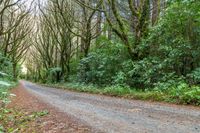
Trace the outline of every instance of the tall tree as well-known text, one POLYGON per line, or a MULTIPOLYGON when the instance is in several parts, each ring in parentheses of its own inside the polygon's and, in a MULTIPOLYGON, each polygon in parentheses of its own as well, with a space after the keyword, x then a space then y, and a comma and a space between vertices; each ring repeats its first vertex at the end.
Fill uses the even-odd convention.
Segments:
POLYGON ((116 0, 106 0, 108 1, 104 1, 103 4, 104 9, 103 11, 106 17, 106 19, 109 25, 112 29, 115 34, 121 39, 127 48, 130 56, 133 61, 136 60, 138 60, 142 56, 138 49, 139 45, 141 42, 142 38, 143 38, 147 35, 148 27, 150 19, 150 0, 146 0, 138 1, 128 0, 127 3, 127 7, 131 17, 129 19, 131 20, 127 20, 122 12, 120 12, 119 7, 117 3, 120 3, 116 0), (110 19, 110 15, 106 12, 106 7, 109 6, 112 11, 112 16, 114 19, 114 21, 110 19), (133 41, 129 38, 133 38, 134 41, 133 41), (130 34, 131 32, 131 36, 130 34))

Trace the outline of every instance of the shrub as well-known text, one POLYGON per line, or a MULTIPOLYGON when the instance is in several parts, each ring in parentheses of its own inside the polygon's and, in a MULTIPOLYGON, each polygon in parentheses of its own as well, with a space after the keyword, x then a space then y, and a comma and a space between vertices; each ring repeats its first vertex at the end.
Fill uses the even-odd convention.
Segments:
POLYGON ((176 78, 175 80, 174 77, 179 78, 186 77, 186 75, 191 74, 194 83, 199 81, 198 68, 200 66, 199 62, 200 50, 199 44, 200 38, 200 19, 199 8, 200 2, 195 2, 192 0, 190 1, 173 1, 163 14, 158 22, 155 26, 150 28, 150 33, 147 39, 143 40, 138 49, 139 49, 142 54, 142 59, 134 62, 133 69, 129 72, 132 73, 133 78, 132 82, 138 86, 142 86, 144 88, 149 87, 153 87, 157 84, 165 82, 176 82, 176 78), (171 79, 170 75, 173 74, 171 79))
POLYGON ((4 57, 0 52, 0 78, 10 78, 11 80, 12 76, 11 77, 12 74, 12 63, 11 62, 8 58, 4 57))
POLYGON ((189 74, 187 76, 187 81, 191 84, 200 84, 200 68, 197 68, 189 74))
POLYGON ((166 91, 165 92, 167 96, 166 99, 166 101, 178 103, 185 104, 187 104, 200 105, 200 87, 195 86, 191 86, 191 88, 187 83, 181 82, 183 83, 179 82, 179 84, 173 85, 166 91))
POLYGON ((86 57, 81 60, 78 69, 78 78, 79 82, 89 83, 96 84, 100 86, 112 85, 111 84, 115 82, 117 77, 116 77, 119 73, 120 69, 122 69, 122 64, 123 64, 122 60, 126 60, 127 58, 127 56, 124 51, 125 49, 123 45, 119 43, 108 40, 104 38, 100 40, 101 44, 97 44, 98 47, 102 47, 100 49, 96 49, 93 51, 86 57))
POLYGON ((53 67, 55 68, 50 68, 48 71, 48 78, 47 83, 48 81, 53 82, 57 82, 61 80, 60 78, 61 76, 62 69, 59 67, 53 67))

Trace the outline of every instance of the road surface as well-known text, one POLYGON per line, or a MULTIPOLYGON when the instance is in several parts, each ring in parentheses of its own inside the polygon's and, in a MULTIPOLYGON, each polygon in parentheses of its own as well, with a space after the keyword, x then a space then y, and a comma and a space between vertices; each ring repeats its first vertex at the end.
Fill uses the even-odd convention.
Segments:
POLYGON ((200 107, 190 107, 158 103, 154 103, 135 100, 129 100, 104 96, 73 92, 64 90, 46 87, 41 86, 25 81, 21 81, 25 89, 29 91, 33 95, 37 96, 43 102, 55 107, 61 111, 92 127, 94 132, 109 133, 200 133, 200 107))

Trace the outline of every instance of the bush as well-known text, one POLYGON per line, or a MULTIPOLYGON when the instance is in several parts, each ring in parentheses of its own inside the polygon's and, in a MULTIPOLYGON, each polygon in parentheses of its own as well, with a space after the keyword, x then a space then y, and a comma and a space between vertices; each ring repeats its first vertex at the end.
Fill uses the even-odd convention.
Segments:
POLYGON ((47 83, 48 81, 53 82, 58 82, 62 79, 60 79, 62 70, 60 67, 53 67, 55 68, 50 68, 47 73, 48 73, 48 76, 47 83))
POLYGON ((11 62, 8 58, 4 57, 0 52, 0 78, 10 78, 11 80, 12 76, 11 77, 12 74, 12 63, 11 62))
POLYGON ((150 28, 150 33, 147 39, 143 40, 138 49, 143 53, 142 58, 140 60, 133 62, 133 68, 130 72, 133 78, 132 82, 138 87, 147 88, 151 87, 151 88, 160 83, 167 82, 175 80, 176 83, 176 78, 185 78, 189 73, 192 78, 194 83, 198 83, 199 77, 198 67, 200 67, 200 58, 199 60, 200 52, 199 42, 200 40, 200 16, 199 11, 200 2, 196 2, 192 1, 173 1, 170 6, 166 9, 165 13, 161 15, 161 17, 156 26, 150 28))
POLYGON ((186 104, 189 104, 200 105, 200 87, 192 87, 191 89, 185 92, 181 98, 181 101, 186 104))
POLYGON ((189 74, 187 76, 187 81, 191 84, 197 84, 195 85, 200 84, 200 68, 197 68, 189 74))
MULTIPOLYGON (((164 89, 156 87, 154 90, 155 91, 159 91, 164 93, 165 95, 165 96, 164 100, 170 102, 182 104, 187 104, 200 105, 200 87, 196 86, 190 86, 186 83, 182 81, 177 81, 176 83, 174 82, 167 82, 162 84, 162 85, 164 88, 164 89)), ((159 87, 161 87, 160 85, 159 87)))
POLYGON ((82 59, 80 62, 78 69, 78 78, 79 82, 89 83, 94 84, 96 84, 100 86, 105 86, 110 85, 114 83, 118 80, 117 78, 117 74, 119 79, 119 73, 122 68, 123 64, 122 60, 127 60, 127 56, 124 51, 125 49, 123 45, 119 43, 108 40, 104 38, 102 40, 102 37, 99 43, 101 44, 97 44, 98 47, 102 47, 99 49, 94 49, 87 57, 82 59))

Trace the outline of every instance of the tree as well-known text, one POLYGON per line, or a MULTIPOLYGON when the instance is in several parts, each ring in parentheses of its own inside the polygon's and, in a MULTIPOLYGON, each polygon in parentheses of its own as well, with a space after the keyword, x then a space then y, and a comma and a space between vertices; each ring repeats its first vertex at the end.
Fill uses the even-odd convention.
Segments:
POLYGON ((2 9, 0 14, 1 16, 1 30, 0 35, 2 42, 0 46, 2 51, 4 55, 5 56, 11 59, 13 66, 13 78, 16 79, 17 77, 17 66, 21 61, 28 49, 29 45, 27 42, 26 38, 31 29, 29 23, 30 21, 29 10, 27 11, 22 3, 20 3, 20 1, 13 2, 10 0, 4 0, 0 1, 2 5, 2 9))
POLYGON ((141 58, 141 53, 139 53, 138 48, 138 47, 141 42, 142 38, 143 38, 148 35, 147 34, 150 16, 150 1, 148 0, 144 0, 139 2, 135 2, 132 0, 128 0, 127 7, 131 15, 130 22, 125 18, 123 16, 119 10, 119 8, 116 0, 108 0, 103 2, 104 11, 103 11, 106 17, 106 19, 109 25, 112 29, 115 34, 121 39, 127 48, 130 56, 133 61, 138 59, 141 58), (111 11, 112 9, 112 16, 115 20, 114 22, 111 20, 108 14, 105 9, 107 4, 108 6, 109 4, 111 11), (129 38, 133 38, 133 42, 131 39, 129 38), (131 33, 131 37, 130 35, 131 33))
POLYGON ((101 7, 101 2, 102 1, 98 2, 95 0, 86 0, 78 1, 80 0, 75 0, 75 2, 71 2, 73 6, 77 8, 74 10, 73 14, 69 14, 70 17, 74 19, 72 21, 76 22, 75 23, 75 27, 72 29, 69 24, 68 26, 67 26, 70 32, 72 32, 76 37, 80 38, 81 41, 80 48, 81 55, 80 58, 85 57, 88 55, 89 51, 92 41, 98 37, 101 33, 101 14, 98 14, 97 10, 92 10, 87 7, 92 7, 93 9, 97 9, 101 7), (75 16, 80 16, 78 17, 73 17, 75 16))
POLYGON ((70 67, 69 64, 71 59, 74 54, 74 50, 76 50, 76 46, 73 45, 74 36, 70 30, 68 29, 68 25, 72 30, 74 26, 74 23, 69 15, 69 12, 73 12, 73 9, 69 10, 70 5, 69 5, 68 1, 54 0, 52 0, 47 3, 46 9, 42 8, 41 4, 39 7, 41 14, 40 16, 37 16, 37 23, 36 27, 38 28, 38 32, 36 36, 34 36, 35 40, 34 48, 33 48, 36 53, 35 55, 40 57, 40 63, 41 61, 40 68, 46 69, 46 77, 50 76, 52 81, 56 81, 57 82, 61 80, 66 80, 68 76, 70 71, 70 67))

